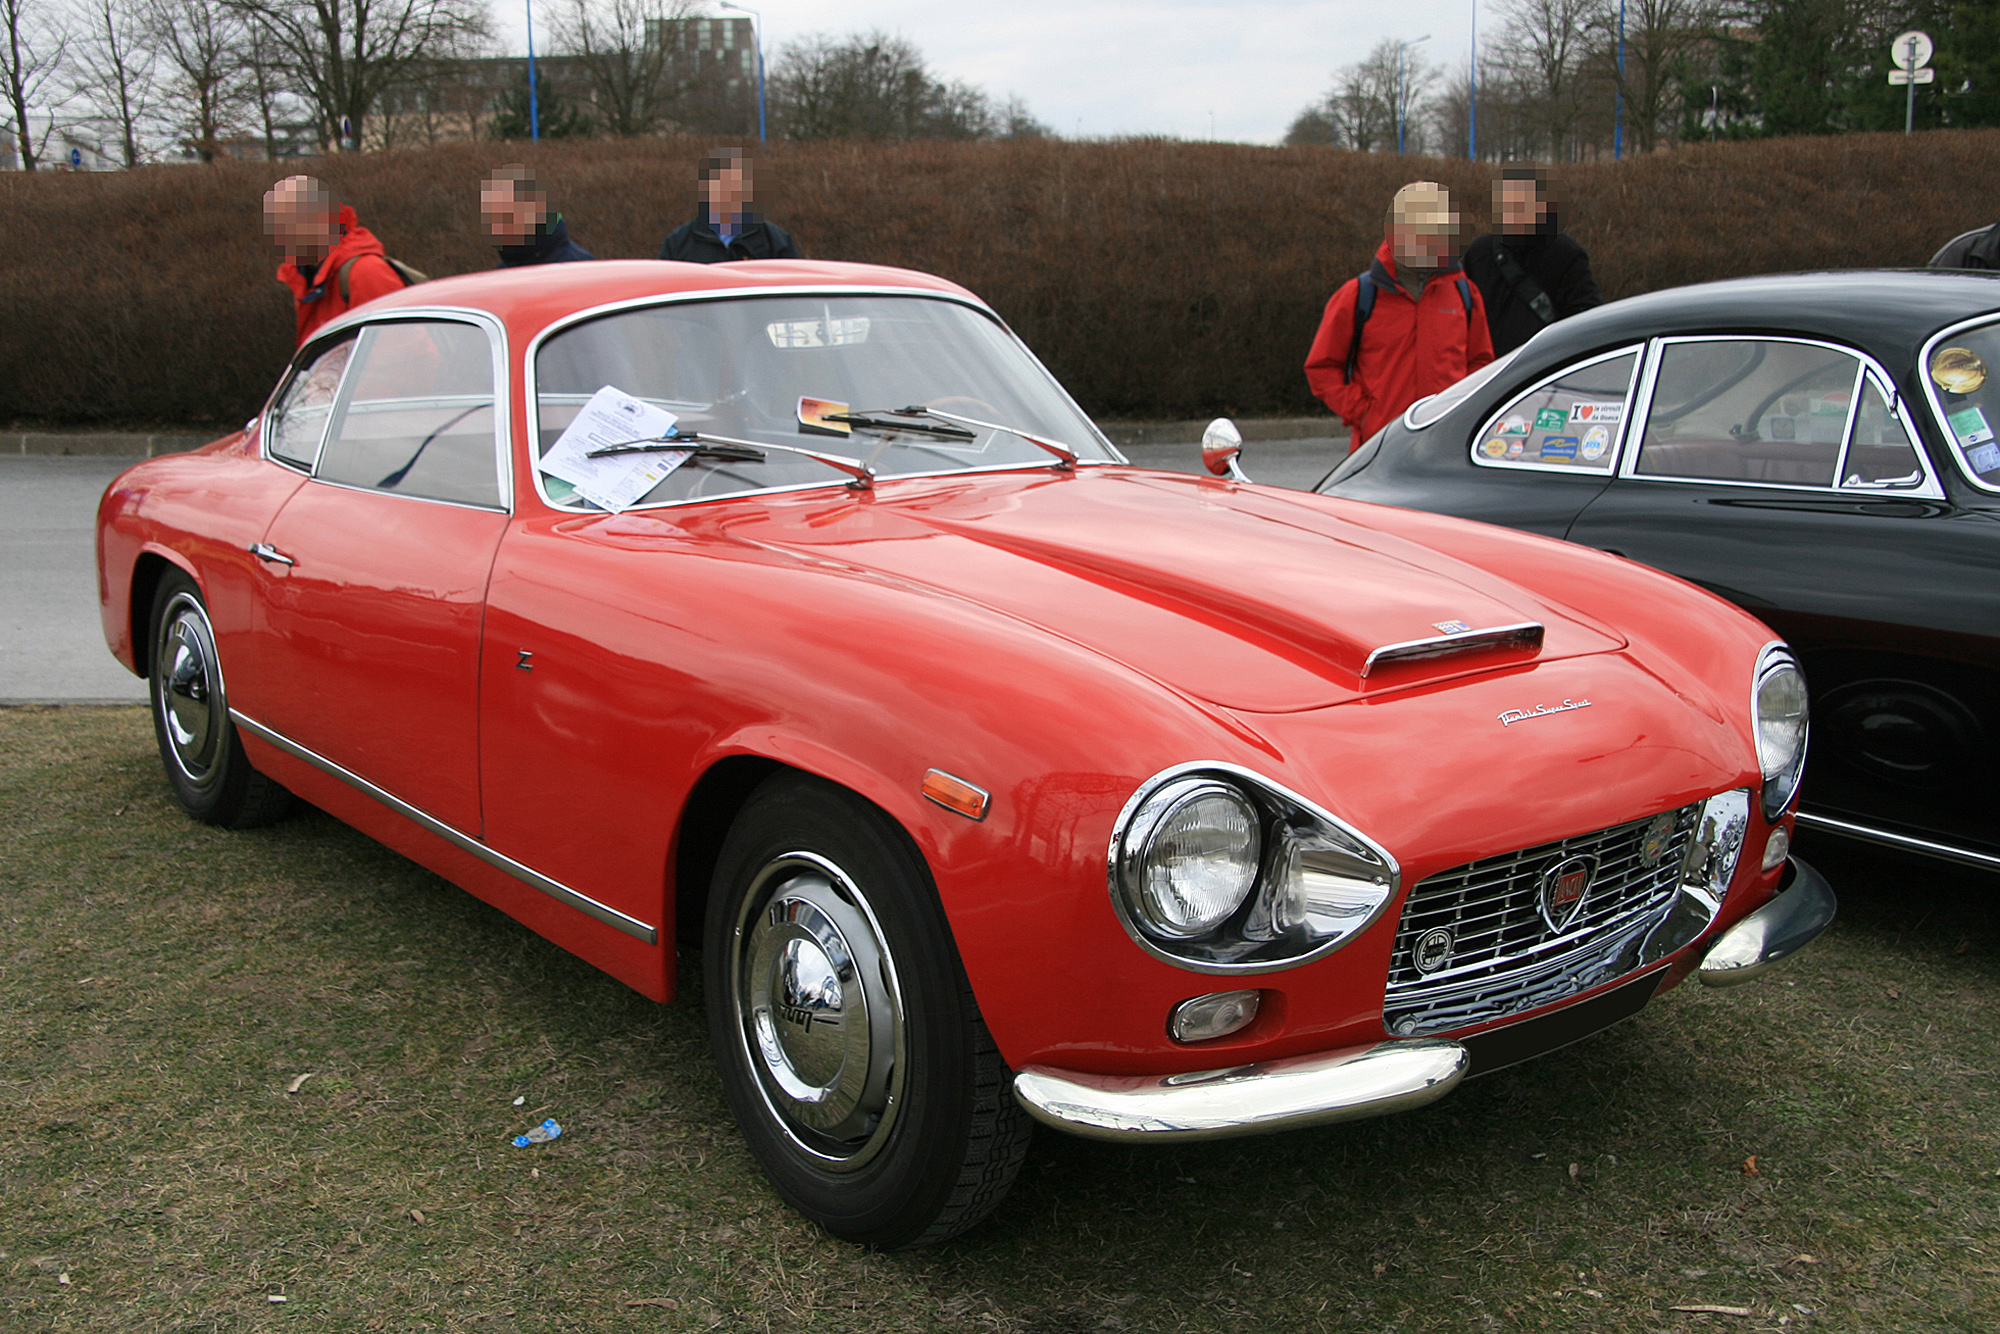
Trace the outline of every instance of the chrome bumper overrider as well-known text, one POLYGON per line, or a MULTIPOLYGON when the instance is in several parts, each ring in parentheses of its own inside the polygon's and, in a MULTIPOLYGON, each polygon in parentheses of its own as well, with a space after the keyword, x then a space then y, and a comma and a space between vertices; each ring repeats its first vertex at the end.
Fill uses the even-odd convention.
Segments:
POLYGON ((1750 980, 1816 938, 1835 919, 1835 897, 1823 877, 1806 863, 1792 857, 1789 876, 1776 897, 1713 940, 1697 972, 1702 983, 1711 986, 1727 986, 1750 980))
POLYGON ((1426 1105, 1448 1093, 1465 1076, 1470 1058, 1466 1048, 1454 1042, 1412 1039, 1215 1070, 1164 1076, 1111 1076, 1029 1066, 1015 1076, 1015 1096, 1033 1117, 1053 1127, 1084 1137, 1113 1140, 1194 1140, 1283 1131, 1393 1113, 1426 1105))

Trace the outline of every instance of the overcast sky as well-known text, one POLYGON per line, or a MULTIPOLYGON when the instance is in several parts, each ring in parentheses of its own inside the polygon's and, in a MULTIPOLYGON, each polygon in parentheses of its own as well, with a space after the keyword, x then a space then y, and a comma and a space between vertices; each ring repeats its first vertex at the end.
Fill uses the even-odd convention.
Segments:
MULTIPOLYGON (((817 31, 839 35, 878 28, 911 40, 938 76, 972 82, 999 100, 1018 93, 1036 117, 1061 135, 1093 137, 1140 134, 1275 143, 1301 109, 1328 90, 1338 67, 1361 60, 1379 39, 1432 37, 1412 53, 1456 69, 1467 61, 1473 0, 1244 0, 1028 0, 960 5, 927 0, 763 0, 767 63, 789 41, 817 31)), ((494 0, 502 37, 512 52, 524 50, 526 0, 494 0)), ((542 0, 535 18, 537 50, 546 50, 546 15, 552 15, 554 0, 542 0)), ((1498 25, 1489 12, 1481 23, 1498 25)))

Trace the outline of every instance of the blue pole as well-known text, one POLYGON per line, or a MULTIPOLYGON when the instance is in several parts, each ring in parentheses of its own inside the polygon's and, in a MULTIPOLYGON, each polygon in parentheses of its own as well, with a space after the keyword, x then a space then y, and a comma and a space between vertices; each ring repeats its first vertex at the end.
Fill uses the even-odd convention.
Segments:
POLYGON ((1468 160, 1477 161, 1476 111, 1477 101, 1477 0, 1473 0, 1471 31, 1471 59, 1469 79, 1468 120, 1468 160))
POLYGON ((538 95, 532 29, 532 0, 526 0, 527 24, 527 64, 529 89, 531 141, 539 142, 539 126, 538 95))
POLYGON ((1618 77, 1616 81, 1614 120, 1614 161, 1622 160, 1622 122, 1625 16, 1625 0, 1620 0, 1616 63, 1618 77))
POLYGON ((1399 59, 1395 95, 1396 106, 1397 154, 1402 155, 1404 151, 1403 97, 1404 73, 1407 50, 1407 44, 1399 45, 1399 59))
POLYGON ((756 26, 758 81, 758 137, 761 144, 767 142, 766 125, 765 71, 761 39, 761 17, 756 26))

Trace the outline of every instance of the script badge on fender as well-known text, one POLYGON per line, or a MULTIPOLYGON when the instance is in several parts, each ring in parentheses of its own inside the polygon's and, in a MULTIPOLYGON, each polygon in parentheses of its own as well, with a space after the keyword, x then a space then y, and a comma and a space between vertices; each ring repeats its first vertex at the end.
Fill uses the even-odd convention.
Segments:
POLYGON ((1573 857, 1556 864, 1543 874, 1537 898, 1542 914, 1552 930, 1560 934, 1578 916, 1596 869, 1594 860, 1583 857, 1573 857))

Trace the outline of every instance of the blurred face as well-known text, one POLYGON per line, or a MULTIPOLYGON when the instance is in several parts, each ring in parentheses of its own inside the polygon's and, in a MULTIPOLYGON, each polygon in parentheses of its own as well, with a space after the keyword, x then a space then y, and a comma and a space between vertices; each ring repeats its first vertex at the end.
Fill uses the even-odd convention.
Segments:
POLYGON ((1503 180, 1495 184, 1495 212, 1500 233, 1508 235, 1529 235, 1535 232, 1539 224, 1549 213, 1549 203, 1541 197, 1539 184, 1532 180, 1503 180))
POLYGON ((701 185, 704 202, 711 215, 732 217, 742 214, 751 197, 749 170, 740 165, 722 169, 704 177, 701 185))
POLYGON ((481 215, 495 246, 516 245, 525 241, 547 220, 548 210, 545 196, 538 191, 520 192, 516 181, 504 178, 486 181, 481 188, 481 215))
POLYGON ((1391 234, 1398 267, 1429 269, 1439 267, 1454 254, 1459 220, 1448 196, 1441 193, 1436 197, 1413 200, 1402 212, 1392 226, 1391 234))
POLYGON ((340 235, 337 209, 330 194, 321 184, 309 177, 293 176, 279 182, 264 196, 266 232, 288 257, 309 263, 316 263, 338 242, 340 235))

